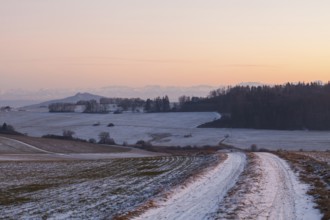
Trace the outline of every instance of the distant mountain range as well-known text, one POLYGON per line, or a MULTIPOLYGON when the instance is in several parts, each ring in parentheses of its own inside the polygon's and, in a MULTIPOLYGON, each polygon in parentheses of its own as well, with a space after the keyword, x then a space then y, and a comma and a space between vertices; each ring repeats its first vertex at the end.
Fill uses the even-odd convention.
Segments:
POLYGON ((132 98, 137 97, 144 99, 151 98, 155 98, 159 96, 163 96, 168 95, 171 101, 177 101, 178 97, 183 95, 192 96, 204 97, 208 95, 211 90, 217 89, 220 87, 210 86, 205 85, 188 87, 166 86, 168 87, 154 85, 154 86, 137 87, 117 86, 110 86, 97 89, 60 89, 56 90, 52 89, 44 89, 36 91, 26 90, 16 90, 0 91, 0 106, 4 106, 8 105, 14 107, 19 107, 36 104, 47 101, 60 99, 82 91, 88 93, 106 97, 132 98))
MULTIPOLYGON (((184 95, 189 96, 206 97, 213 90, 223 87, 222 85, 217 86, 201 85, 188 87, 168 86, 149 85, 151 86, 139 87, 117 86, 110 86, 97 89, 43 89, 34 91, 30 90, 8 90, 6 91, 0 90, 0 106, 6 106, 19 107, 33 105, 37 106, 50 104, 50 102, 56 102, 60 101, 69 102, 75 102, 81 100, 99 99, 101 97, 138 98, 137 97, 144 99, 150 98, 152 99, 161 96, 168 95, 172 102, 177 101, 180 96, 184 95), (74 96, 69 96, 76 93, 78 94, 74 96), (79 93, 79 91, 84 91, 84 93, 79 93), (68 98, 60 99, 67 96, 68 98)), ((265 85, 257 82, 250 82, 248 83, 242 83, 238 85, 251 85, 249 86, 265 85)))

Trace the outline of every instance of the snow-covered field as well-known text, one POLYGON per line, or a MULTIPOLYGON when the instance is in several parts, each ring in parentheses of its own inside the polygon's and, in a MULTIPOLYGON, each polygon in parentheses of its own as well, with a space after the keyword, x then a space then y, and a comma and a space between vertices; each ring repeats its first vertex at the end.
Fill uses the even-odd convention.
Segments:
MULTIPOLYGON (((228 153, 227 159, 221 163, 221 158, 226 158, 223 154, 179 156, 163 156, 134 151, 115 153, 82 154, 78 153, 56 153, 50 148, 56 146, 42 138, 34 138, 46 141, 47 149, 42 145, 35 145, 27 139, 14 140, 3 136, 0 140, 0 147, 3 153, 4 161, 0 161, 0 218, 25 219, 111 219, 117 216, 125 218, 152 219, 304 219, 312 220, 321 218, 321 214, 315 207, 312 197, 305 195, 309 187, 299 181, 297 175, 283 159, 268 153, 248 153, 248 161, 245 154, 241 152, 228 153), (8 161, 8 153, 21 152, 10 156, 12 161, 8 161)), ((253 129, 200 129, 195 126, 220 117, 217 113, 172 113, 150 114, 131 113, 117 114, 94 114, 31 112, 1 112, 0 123, 5 122, 14 126, 18 131, 34 136, 41 136, 47 134, 61 134, 64 129, 74 131, 76 137, 87 139, 92 138, 97 139, 99 132, 108 131, 116 142, 132 144, 139 140, 151 141, 153 145, 168 146, 192 146, 215 145, 226 136, 230 136, 224 142, 239 147, 247 148, 252 144, 257 144, 259 148, 278 149, 286 149, 325 150, 330 149, 330 132, 251 130, 253 129), (115 127, 108 127, 108 123, 113 123, 115 127)), ((319 154, 308 152, 311 156, 319 158, 319 154)))
POLYGON ((201 124, 219 118, 219 114, 211 112, 195 113, 157 113, 151 114, 135 113, 113 114, 90 114, 68 113, 28 112, 0 112, 0 123, 6 122, 12 125, 19 131, 27 134, 31 136, 41 136, 47 134, 62 134, 63 129, 68 129, 74 131, 76 137, 87 139, 92 138, 97 139, 99 133, 105 131, 110 132, 111 136, 119 144, 125 143, 134 144, 139 140, 151 141, 154 145, 165 146, 192 146, 217 145, 227 134, 230 137, 224 142, 239 147, 248 148, 253 144, 257 144, 259 148, 299 150, 330 150, 330 131, 285 131, 242 129, 231 129, 195 128, 201 124), (114 123, 115 127, 106 127, 110 123, 114 123), (99 126, 92 126, 98 122, 100 122, 99 126))
POLYGON ((160 196, 172 187, 177 186, 209 166, 221 162, 220 157, 213 155, 207 156, 175 156, 144 158, 132 158, 97 161, 57 161, 7 162, 0 162, 0 219, 111 219, 117 215, 124 215, 142 205, 155 196, 160 196))

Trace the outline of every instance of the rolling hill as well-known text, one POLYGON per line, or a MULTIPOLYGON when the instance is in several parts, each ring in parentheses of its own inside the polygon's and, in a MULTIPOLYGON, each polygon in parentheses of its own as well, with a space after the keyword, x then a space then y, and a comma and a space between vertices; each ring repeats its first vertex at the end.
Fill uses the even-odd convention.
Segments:
POLYGON ((89 93, 78 93, 73 96, 68 97, 61 99, 57 99, 44 102, 37 104, 27 106, 20 108, 24 110, 44 107, 48 107, 50 104, 62 102, 60 103, 75 103, 81 100, 87 101, 90 100, 94 100, 92 99, 98 100, 105 96, 101 96, 89 93))

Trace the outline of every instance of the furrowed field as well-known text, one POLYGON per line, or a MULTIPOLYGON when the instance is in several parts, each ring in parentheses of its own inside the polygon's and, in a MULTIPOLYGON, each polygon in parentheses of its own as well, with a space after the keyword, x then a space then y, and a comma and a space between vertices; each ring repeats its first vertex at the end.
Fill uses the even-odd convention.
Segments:
POLYGON ((207 167, 218 163, 222 160, 216 155, 204 156, 168 156, 148 158, 129 158, 98 161, 53 161, 42 162, 38 161, 24 162, 0 162, 0 212, 1 218, 7 218, 18 219, 22 218, 37 219, 54 218, 58 219, 77 218, 83 219, 94 218, 105 218, 110 219, 115 216, 124 215, 142 205, 155 196, 160 198, 163 193, 201 172, 207 167))

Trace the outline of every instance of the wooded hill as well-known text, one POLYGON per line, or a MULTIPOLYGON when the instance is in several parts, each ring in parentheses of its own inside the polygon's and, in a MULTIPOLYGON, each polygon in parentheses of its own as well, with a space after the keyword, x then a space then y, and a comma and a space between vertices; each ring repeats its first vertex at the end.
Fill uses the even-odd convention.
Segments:
POLYGON ((307 83, 291 84, 289 83, 284 85, 251 87, 247 86, 240 86, 212 91, 207 98, 190 99, 180 104, 182 111, 217 111, 222 114, 222 118, 206 124, 199 127, 218 127, 241 128, 269 129, 286 130, 301 130, 305 129, 312 130, 330 130, 330 83, 322 85, 318 83, 307 83))

